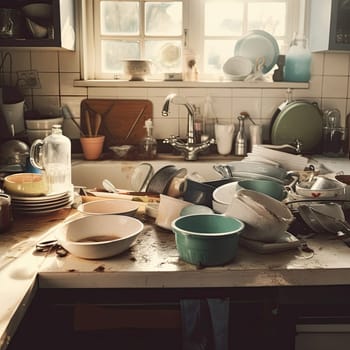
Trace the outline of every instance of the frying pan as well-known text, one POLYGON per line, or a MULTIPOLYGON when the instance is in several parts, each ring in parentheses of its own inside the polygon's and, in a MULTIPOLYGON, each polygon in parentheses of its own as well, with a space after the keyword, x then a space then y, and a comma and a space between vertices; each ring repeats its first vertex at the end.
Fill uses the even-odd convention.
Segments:
POLYGON ((272 144, 277 145, 290 144, 295 146, 297 142, 301 142, 301 153, 316 153, 320 151, 322 136, 322 128, 323 126, 322 113, 317 104, 304 101, 292 101, 280 105, 274 114, 271 121, 270 128, 270 139, 272 144))

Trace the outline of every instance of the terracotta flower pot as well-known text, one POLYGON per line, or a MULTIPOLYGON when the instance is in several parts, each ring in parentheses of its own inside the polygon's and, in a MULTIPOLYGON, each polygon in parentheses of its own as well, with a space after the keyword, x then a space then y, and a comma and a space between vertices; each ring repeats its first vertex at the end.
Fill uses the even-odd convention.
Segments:
POLYGON ((105 138, 105 136, 101 136, 85 137, 81 137, 80 140, 85 160, 95 160, 99 158, 103 150, 103 146, 105 138))

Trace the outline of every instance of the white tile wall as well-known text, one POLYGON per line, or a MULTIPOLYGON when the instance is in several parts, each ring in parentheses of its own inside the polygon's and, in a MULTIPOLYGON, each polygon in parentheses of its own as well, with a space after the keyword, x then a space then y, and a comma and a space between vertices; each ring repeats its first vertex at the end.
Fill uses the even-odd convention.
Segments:
MULTIPOLYGON (((44 114, 51 113, 59 113, 60 106, 67 104, 79 121, 80 103, 84 98, 142 98, 149 99, 153 102, 154 112, 154 133, 157 138, 165 138, 171 134, 184 136, 187 127, 186 118, 186 110, 172 104, 169 117, 161 117, 161 110, 165 96, 174 92, 186 96, 191 103, 195 103, 202 107, 206 96, 211 95, 216 116, 220 118, 231 118, 235 121, 239 112, 246 111, 258 122, 264 126, 264 136, 267 137, 271 118, 275 110, 286 97, 286 89, 242 88, 159 88, 129 87, 125 88, 117 87, 74 87, 73 82, 80 79, 80 62, 79 51, 73 52, 66 51, 12 50, 13 77, 16 77, 16 71, 34 69, 38 71, 41 84, 41 88, 24 91, 28 106, 44 114)), ((293 99, 303 99, 318 103, 322 109, 331 108, 338 108, 341 112, 342 120, 345 124, 345 117, 350 111, 350 53, 313 53, 312 68, 312 78, 308 89, 294 89, 293 94, 293 99)), ((79 137, 78 131, 68 123, 65 131, 70 137, 75 138, 79 137)), ((5 73, 9 73, 9 68, 5 68, 5 73)))

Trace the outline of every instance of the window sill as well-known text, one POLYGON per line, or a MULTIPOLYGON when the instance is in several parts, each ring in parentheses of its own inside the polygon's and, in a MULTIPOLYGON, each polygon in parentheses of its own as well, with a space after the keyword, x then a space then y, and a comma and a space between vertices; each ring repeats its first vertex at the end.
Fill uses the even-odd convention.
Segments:
POLYGON ((281 82, 251 81, 252 82, 238 81, 165 81, 157 80, 139 81, 117 80, 77 80, 73 82, 75 87, 131 87, 154 88, 165 87, 182 88, 247 88, 284 89, 288 88, 299 89, 305 89, 309 88, 309 83, 281 82))

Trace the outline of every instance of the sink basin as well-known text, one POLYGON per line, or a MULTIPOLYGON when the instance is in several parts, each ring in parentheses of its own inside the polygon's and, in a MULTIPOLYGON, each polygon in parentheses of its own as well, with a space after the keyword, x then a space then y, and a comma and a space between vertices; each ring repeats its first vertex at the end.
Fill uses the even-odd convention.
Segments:
MULTIPOLYGON (((75 186, 85 186, 88 188, 102 188, 102 183, 103 179, 109 179, 118 189, 132 189, 131 183, 131 179, 134 169, 143 161, 119 161, 113 160, 95 161, 73 160, 72 165, 72 181, 75 186)), ((186 168, 188 174, 197 173, 208 181, 220 179, 221 177, 213 168, 214 163, 222 163, 222 158, 215 161, 211 160, 207 160, 191 162, 177 159, 161 160, 146 161, 153 166, 154 172, 169 164, 174 165, 179 168, 186 168)))

